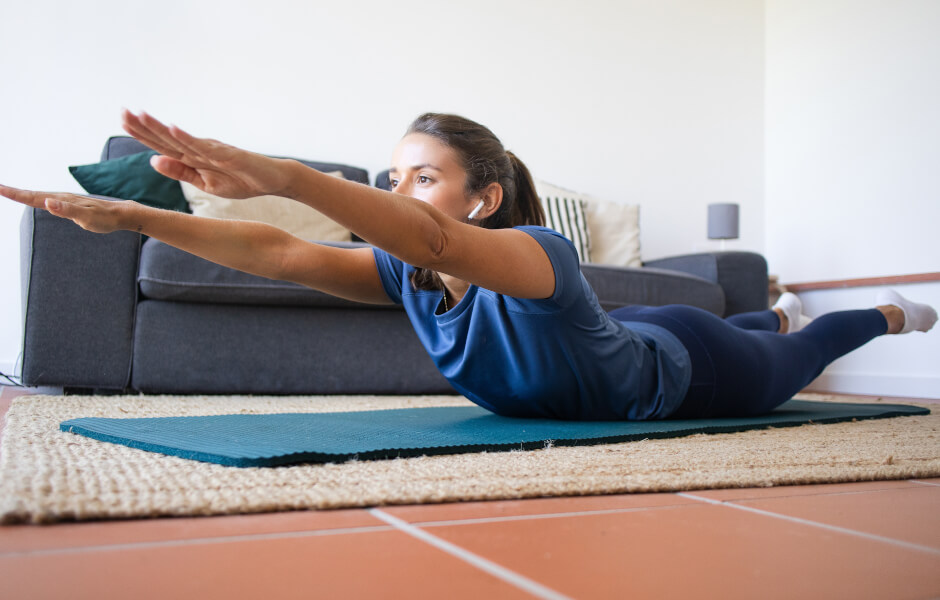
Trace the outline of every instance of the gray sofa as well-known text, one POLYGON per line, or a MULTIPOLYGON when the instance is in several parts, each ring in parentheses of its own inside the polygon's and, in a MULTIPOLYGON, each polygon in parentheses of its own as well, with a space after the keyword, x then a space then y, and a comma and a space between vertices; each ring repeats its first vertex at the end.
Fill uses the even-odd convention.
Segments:
MULTIPOLYGON (((341 300, 291 283, 269 280, 223 268, 133 232, 95 235, 37 209, 26 209, 22 222, 22 285, 25 325, 21 377, 25 385, 61 387, 67 391, 228 394, 405 394, 454 393, 423 350, 401 308, 367 305, 341 300)), ((606 310, 633 304, 690 304, 723 316, 767 307, 767 266, 761 255, 743 252, 693 254, 649 262, 641 269, 584 264, 583 270, 606 310)), ((113 159, 144 150, 134 139, 117 137, 108 140, 101 160, 113 159)), ((369 184, 366 171, 345 165, 306 163, 322 171, 342 170, 347 179, 369 184)))

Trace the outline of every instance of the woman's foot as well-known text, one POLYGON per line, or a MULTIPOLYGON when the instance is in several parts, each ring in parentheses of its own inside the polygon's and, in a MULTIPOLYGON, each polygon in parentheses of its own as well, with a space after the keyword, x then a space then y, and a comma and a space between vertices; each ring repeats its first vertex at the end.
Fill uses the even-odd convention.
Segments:
POLYGON ((876 298, 876 308, 884 314, 888 324, 888 334, 902 334, 917 331, 928 332, 939 319, 936 310, 929 305, 910 301, 893 290, 886 290, 879 293, 876 298))
POLYGON ((802 304, 798 296, 789 292, 783 293, 773 307, 781 322, 779 333, 795 333, 805 327, 813 320, 802 313, 802 304))

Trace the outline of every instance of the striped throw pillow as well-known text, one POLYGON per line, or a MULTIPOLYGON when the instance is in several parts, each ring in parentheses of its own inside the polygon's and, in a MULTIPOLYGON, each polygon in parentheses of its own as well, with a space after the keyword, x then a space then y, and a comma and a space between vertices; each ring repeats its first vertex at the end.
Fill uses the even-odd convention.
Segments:
POLYGON ((548 195, 541 198, 546 217, 546 226, 560 233, 572 241, 576 249, 581 263, 587 263, 591 261, 590 251, 591 245, 586 215, 586 203, 580 199, 554 195, 548 195))

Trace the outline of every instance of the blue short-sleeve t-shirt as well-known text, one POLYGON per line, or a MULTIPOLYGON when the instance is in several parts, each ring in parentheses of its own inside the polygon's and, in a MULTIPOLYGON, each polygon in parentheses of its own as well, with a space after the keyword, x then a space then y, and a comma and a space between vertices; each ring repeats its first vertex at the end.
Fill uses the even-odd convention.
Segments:
POLYGON ((444 296, 442 290, 416 290, 410 282, 415 268, 378 249, 374 250, 375 261, 386 293, 394 302, 402 304, 420 340, 441 372, 456 390, 479 405, 500 415, 578 420, 640 420, 665 418, 680 406, 692 376, 688 352, 672 333, 653 324, 631 322, 627 325, 607 316, 581 272, 573 243, 549 228, 525 226, 516 228, 532 236, 546 252, 555 271, 556 286, 552 297, 544 299, 518 299, 472 285, 458 304, 443 314, 436 314, 444 296))

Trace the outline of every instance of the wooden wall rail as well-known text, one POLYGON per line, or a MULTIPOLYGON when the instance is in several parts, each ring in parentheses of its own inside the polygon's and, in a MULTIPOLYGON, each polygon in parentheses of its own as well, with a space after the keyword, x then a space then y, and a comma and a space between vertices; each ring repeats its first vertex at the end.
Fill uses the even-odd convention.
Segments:
POLYGON ((786 284, 782 284, 787 290, 794 293, 817 290, 834 289, 875 286, 930 282, 940 282, 940 271, 939 272, 925 273, 906 275, 851 279, 786 284))

